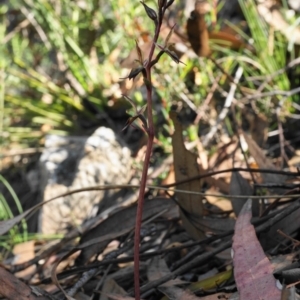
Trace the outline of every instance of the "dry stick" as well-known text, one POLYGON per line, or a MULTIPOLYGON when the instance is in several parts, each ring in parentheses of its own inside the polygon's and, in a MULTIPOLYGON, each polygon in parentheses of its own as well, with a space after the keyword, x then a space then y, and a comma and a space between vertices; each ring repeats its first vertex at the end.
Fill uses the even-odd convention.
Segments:
MULTIPOLYGON (((204 254, 198 256, 192 260, 188 263, 169 274, 161 277, 160 279, 150 282, 141 287, 141 292, 144 293, 170 280, 175 278, 175 277, 184 273, 196 266, 208 260, 213 257, 217 254, 224 250, 225 250, 231 246, 232 242, 228 241, 211 251, 204 254)), ((265 223, 255 228, 256 233, 260 233, 266 230, 276 223, 296 210, 300 208, 300 201, 298 200, 287 208, 282 211, 276 215, 273 219, 271 219, 265 223)))
MULTIPOLYGON (((45 32, 38 22, 37 21, 33 12, 32 13, 25 7, 27 6, 21 6, 21 8, 20 9, 23 14, 32 25, 35 29, 48 50, 52 49, 51 48, 51 44, 45 32)), ((21 25, 23 23, 22 21, 21 25)), ((8 40, 5 41, 8 42, 8 40)), ((6 38, 8 37, 7 35, 6 38)))
MULTIPOLYGON (((246 94, 243 89, 238 83, 236 87, 239 87, 240 91, 244 98, 240 99, 243 100, 253 100, 265 97, 277 95, 282 95, 286 97, 288 97, 292 96, 300 91, 299 87, 291 90, 289 91, 273 91, 262 93, 261 91, 265 88, 266 84, 270 82, 272 79, 288 70, 288 69, 293 67, 300 63, 300 58, 297 58, 289 63, 288 65, 283 68, 272 74, 268 75, 264 82, 258 88, 256 93, 252 95, 246 95, 246 94)), ((226 75, 226 76, 232 84, 234 80, 230 74, 224 70, 220 64, 210 55, 208 58, 209 58, 222 73, 226 75)), ((259 75, 258 77, 253 78, 258 80, 260 77, 259 75)), ((266 77, 265 75, 264 78, 266 77)))
MULTIPOLYGON (((102 266, 98 266, 93 268, 90 267, 88 271, 84 272, 79 279, 75 282, 74 286, 70 289, 69 290, 67 294, 72 297, 76 294, 79 289, 83 287, 86 282, 87 282, 96 275, 102 270, 102 266)), ((124 247, 118 249, 114 251, 109 253, 104 259, 103 261, 110 260, 118 257, 118 256, 131 249, 132 245, 130 242, 127 246, 125 243, 124 247)), ((105 270, 104 275, 100 278, 102 279, 98 282, 96 290, 94 289, 95 291, 99 290, 100 286, 103 284, 103 280, 107 275, 109 271, 113 264, 109 264, 107 268, 105 270)), ((89 299, 92 299, 93 295, 92 297, 89 299)))
MULTIPOLYGON (((240 138, 240 134, 243 133, 243 132, 240 125, 237 120, 236 117, 235 107, 233 106, 231 107, 234 123, 237 132, 236 133, 238 140, 241 152, 242 152, 247 168, 250 169, 250 166, 244 149, 243 148, 242 143, 240 138)), ((250 172, 250 175, 252 180, 254 184, 256 184, 256 180, 252 172, 250 172)))
MULTIPOLYGON (((29 18, 27 15, 27 19, 26 19, 21 22, 11 31, 2 39, 2 43, 5 44, 9 42, 18 32, 25 28, 30 24, 29 18)), ((33 14, 32 12, 32 14, 31 17, 33 14)), ((23 6, 22 8, 24 8, 23 6)))
MULTIPOLYGON (((298 208, 300 204, 298 199, 297 202, 285 208, 280 211, 275 211, 271 213, 267 216, 261 219, 253 220, 252 223, 255 226, 260 228, 257 229, 257 233, 267 229, 271 227, 276 222, 285 217, 298 208), (279 213, 281 217, 276 217, 279 213)), ((152 256, 168 253, 173 251, 191 247, 197 245, 209 244, 212 242, 233 234, 234 230, 230 230, 225 233, 210 237, 203 240, 193 242, 189 242, 177 247, 159 250, 154 252, 141 254, 144 259, 154 257, 152 256)), ((101 266, 106 266, 111 264, 115 264, 129 262, 133 260, 133 257, 122 257, 124 258, 113 259, 109 259, 99 262, 90 264, 89 266, 79 267, 75 269, 71 270, 65 271, 58 275, 59 280, 67 277, 81 272, 85 272, 92 269, 97 268, 101 266)), ((43 284, 49 282, 49 278, 45 280, 43 280, 43 284)), ((149 292, 148 290, 146 294, 154 292, 153 291, 149 292)), ((194 262, 193 260, 192 266, 194 262)))
POLYGON ((205 110, 207 109, 210 102, 213 97, 213 95, 218 86, 218 83, 221 77, 221 75, 214 80, 212 87, 211 87, 209 92, 206 97, 206 98, 201 106, 196 110, 197 114, 197 115, 194 121, 194 125, 197 125, 202 117, 203 117, 205 110))
POLYGON ((280 145, 281 159, 281 169, 284 168, 284 162, 288 162, 288 158, 285 151, 284 146, 285 142, 285 138, 283 132, 283 128, 282 123, 280 119, 280 109, 281 104, 279 104, 279 105, 276 109, 276 114, 278 126, 279 141, 280 145))
POLYGON ((290 97, 300 92, 300 87, 298 87, 289 91, 277 90, 272 91, 263 93, 254 93, 256 94, 246 96, 240 100, 252 100, 259 99, 263 97, 268 97, 275 96, 279 95, 287 97, 290 97))
MULTIPOLYGON (((70 296, 74 296, 79 289, 83 287, 83 285, 87 282, 98 273, 99 273, 99 267, 94 267, 96 268, 91 268, 87 271, 83 273, 79 280, 77 280, 74 286, 69 290, 67 294, 70 296)), ((112 252, 111 252, 106 256, 105 257, 103 261, 107 260, 111 260, 112 257, 115 258, 132 248, 132 243, 127 243, 129 244, 126 244, 121 248, 112 252)), ((159 216, 166 212, 166 210, 163 210, 146 221, 144 224, 148 224, 150 223, 159 216)), ((67 257, 75 251, 79 249, 75 247, 75 248, 70 251, 65 257, 67 257)), ((84 249, 83 245, 81 245, 81 249, 84 249)), ((89 243, 88 241, 87 244, 89 243)))
MULTIPOLYGON (((240 147, 241 151, 243 155, 248 169, 250 168, 247 158, 246 154, 242 146, 242 144, 240 138, 240 133, 242 132, 241 127, 237 120, 235 116, 235 111, 234 106, 231 106, 231 109, 233 113, 233 118, 237 131, 236 133, 240 147)), ((241 94, 245 97, 246 95, 243 90, 242 88, 236 80, 232 78, 232 76, 221 67, 218 63, 212 56, 213 55, 209 55, 209 57, 215 65, 222 73, 226 75, 230 82, 240 89, 241 94)), ((251 172, 250 175, 254 183, 256 182, 253 174, 251 172)))
POLYGON ((203 143, 203 146, 206 147, 217 131, 218 128, 221 122, 224 120, 228 113, 236 90, 237 89, 237 85, 241 77, 243 72, 243 68, 239 67, 237 71, 234 79, 232 83, 231 82, 231 87, 225 102, 222 110, 217 119, 215 126, 213 126, 209 133, 205 136, 203 143))
MULTIPOLYGON (((232 230, 227 231, 227 232, 209 237, 204 240, 200 240, 186 243, 179 246, 159 250, 149 253, 142 253, 141 256, 144 259, 150 258, 154 256, 169 253, 175 251, 184 249, 199 245, 205 245, 221 239, 228 236, 232 235, 234 231, 232 230)), ((92 263, 87 266, 76 267, 75 269, 64 271, 57 276, 59 280, 75 274, 89 270, 92 268, 98 268, 101 266, 107 266, 111 264, 115 264, 131 262, 134 258, 131 256, 124 257, 115 259, 108 259, 103 261, 92 263)), ((265 230, 274 225, 274 220, 279 221, 278 219, 274 219, 275 216, 282 213, 281 218, 282 218, 288 215, 293 211, 297 209, 300 204, 298 199, 296 206, 293 204, 279 211, 273 211, 268 215, 260 219, 252 220, 252 224, 256 227, 262 225, 265 230)), ((46 283, 50 282, 48 277, 41 282, 46 283)), ((262 227, 260 232, 262 232, 262 227)), ((299 198, 299 195, 296 196, 299 198)))
MULTIPOLYGON (((263 83, 261 84, 257 90, 259 91, 257 92, 261 92, 271 80, 275 78, 275 77, 284 73, 289 69, 292 68, 297 65, 300 64, 300 58, 296 58, 287 64, 286 66, 270 75, 265 76, 264 75, 262 79, 265 79, 263 83)), ((257 77, 252 79, 259 79, 260 76, 257 77)))

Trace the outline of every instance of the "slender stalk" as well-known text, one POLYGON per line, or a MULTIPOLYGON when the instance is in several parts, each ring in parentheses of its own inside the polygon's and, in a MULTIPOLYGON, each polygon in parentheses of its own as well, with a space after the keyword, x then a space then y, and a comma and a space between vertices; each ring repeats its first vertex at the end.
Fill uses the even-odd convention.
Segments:
POLYGON ((154 52, 159 35, 162 23, 163 15, 166 9, 162 9, 159 15, 155 29, 155 34, 153 40, 148 58, 148 62, 146 68, 146 75, 144 79, 146 85, 147 93, 147 111, 148 127, 146 130, 148 136, 147 147, 143 167, 140 189, 139 190, 138 204, 137 211, 135 227, 134 248, 134 279, 135 299, 140 300, 140 288, 139 279, 140 275, 139 268, 140 263, 139 262, 140 257, 139 253, 140 245, 140 234, 142 219, 142 215, 144 203, 144 197, 147 180, 148 169, 151 156, 152 152, 153 142, 155 133, 154 130, 152 108, 152 90, 151 69, 153 65, 151 63, 154 52))
POLYGON ((148 169, 149 162, 151 157, 152 149, 154 135, 153 133, 152 137, 148 134, 147 150, 146 151, 141 181, 141 184, 139 192, 138 204, 137 211, 135 228, 134 247, 134 275, 135 295, 135 299, 140 300, 140 288, 139 279, 140 275, 139 270, 139 261, 140 255, 139 257, 140 241, 140 234, 142 218, 142 214, 144 203, 144 195, 146 184, 148 169))

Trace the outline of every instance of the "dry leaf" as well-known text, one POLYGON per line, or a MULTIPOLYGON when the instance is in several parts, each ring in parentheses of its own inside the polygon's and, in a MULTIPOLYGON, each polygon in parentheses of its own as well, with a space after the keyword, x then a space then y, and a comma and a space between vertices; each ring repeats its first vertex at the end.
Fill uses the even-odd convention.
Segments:
POLYGON ((35 295, 32 289, 20 280, 18 279, 13 275, 4 269, 5 268, 0 267, 0 294, 9 300, 45 300, 50 299, 47 297, 42 295, 38 296, 35 295))
MULTIPOLYGON (((217 171, 232 168, 232 157, 242 157, 240 154, 239 146, 237 141, 232 140, 231 142, 225 144, 221 143, 218 144, 218 148, 216 152, 210 157, 208 167, 209 170, 217 171)), ((228 174, 224 173, 222 173, 214 176, 214 178, 218 179, 219 178, 228 178, 228 174)), ((237 167, 241 167, 242 165, 239 159, 235 165, 237 167)))
MULTIPOLYGON (((298 229, 300 225, 298 221, 300 217, 300 209, 298 209, 277 223, 273 225, 269 231, 261 233, 259 237, 263 248, 266 250, 272 248, 285 238, 278 235, 277 230, 280 229, 287 234, 290 234, 298 229)), ((271 163, 253 139, 246 134, 244 134, 245 139, 248 145, 250 154, 251 154, 257 163, 260 169, 264 169, 277 170, 275 166, 271 163)), ((264 183, 281 184, 285 182, 286 176, 278 174, 266 173, 261 173, 264 183)), ((286 190, 279 188, 273 189, 278 193, 284 193, 286 190)))
MULTIPOLYGON (((15 257, 13 264, 15 265, 23 263, 29 261, 35 257, 35 248, 34 250, 35 242, 33 241, 28 241, 15 245, 12 253, 16 256, 15 257)), ((26 279, 28 279, 26 277, 32 276, 36 270, 36 265, 32 265, 30 266, 24 270, 16 273, 14 275, 19 278, 26 279)))
POLYGON ((299 220, 300 218, 300 209, 297 209, 287 216, 275 224, 274 223, 268 232, 262 232, 259 236, 259 238, 261 242, 262 247, 266 250, 268 250, 276 246, 281 242, 285 240, 285 238, 277 233, 278 229, 279 229, 285 233, 285 234, 290 235, 294 232, 298 230, 300 226, 299 220))
MULTIPOLYGON (((236 196, 234 195, 252 196, 253 194, 253 190, 248 181, 242 177, 240 173, 238 172, 233 172, 231 177, 230 186, 230 195, 236 196)), ((239 198, 233 197, 231 200, 232 206, 236 216, 238 216, 247 199, 243 198, 239 198)), ((255 217, 259 215, 259 206, 258 199, 255 199, 254 202, 252 209, 253 216, 255 216, 255 217)))
POLYGON ((175 300, 197 300, 201 299, 190 292, 191 291, 181 289, 181 288, 176 287, 172 286, 174 287, 159 286, 158 289, 170 299, 175 300))
POLYGON ((44 202, 39 203, 36 205, 17 216, 13 218, 4 221, 0 221, 0 236, 6 233, 12 228, 16 225, 23 219, 32 214, 39 209, 45 204, 60 197, 56 197, 54 198, 44 202))
MULTIPOLYGON (((172 111, 170 113, 170 117, 174 123, 175 131, 172 137, 172 142, 174 163, 175 175, 176 181, 186 180, 199 175, 199 171, 197 161, 197 156, 186 149, 184 143, 182 135, 182 127, 177 117, 176 112, 172 111)), ((204 209, 201 196, 192 194, 183 194, 177 192, 176 195, 180 208, 180 214, 185 230, 195 239, 202 239, 204 236, 204 232, 202 228, 198 228, 190 219, 189 214, 193 215, 195 220, 199 216, 203 216, 204 209)), ((194 192, 201 192, 201 182, 198 180, 195 180, 177 185, 177 189, 194 192)))
MULTIPOLYGON (((147 274, 149 281, 154 281, 159 279, 162 277, 171 273, 164 259, 162 259, 156 256, 156 257, 152 259, 147 271, 147 274)), ((174 285, 185 284, 187 283, 179 279, 174 279, 166 282, 159 286, 170 287, 174 288, 174 285)))
MULTIPOLYGON (((118 233, 122 231, 129 230, 133 229, 135 225, 136 209, 136 205, 133 205, 115 213, 95 227, 87 232, 81 239, 80 244, 86 243, 102 236, 110 234, 118 233)), ((154 200, 145 201, 143 215, 143 220, 147 219, 156 214, 160 213, 165 210, 167 211, 171 210, 174 205, 173 201, 163 198, 153 199, 154 200)), ((77 260, 78 264, 84 264, 94 255, 102 252, 105 248, 109 242, 109 240, 97 243, 94 243, 88 247, 84 248, 81 253, 77 260)))
MULTIPOLYGON (((127 299, 123 297, 124 296, 126 297, 127 294, 124 289, 117 284, 114 279, 108 278, 109 279, 105 280, 101 293, 101 295, 100 300, 106 300, 113 299, 112 296, 117 296, 122 298, 116 298, 119 299, 127 299)), ((133 299, 132 297, 131 299, 133 299)))
POLYGON ((189 219, 195 224, 197 228, 201 228, 206 232, 212 232, 217 234, 221 234, 228 231, 233 230, 235 224, 235 220, 230 218, 214 218, 206 216, 205 217, 199 216, 194 217, 192 214, 189 219))
POLYGON ((249 123, 251 136, 256 143, 257 143, 259 147, 263 147, 267 139, 268 135, 268 122, 267 118, 263 115, 262 114, 258 114, 249 109, 244 109, 243 116, 244 114, 245 118, 249 123))
POLYGON ((201 57, 207 57, 210 53, 209 40, 209 36, 205 21, 205 13, 207 12, 210 5, 205 1, 199 1, 199 0, 195 2, 195 8, 192 12, 187 22, 187 31, 188 39, 194 51, 197 55, 201 57))
POLYGON ((212 290, 212 289, 216 289, 219 287, 231 278, 233 274, 233 270, 229 270, 227 271, 221 272, 215 275, 205 279, 193 283, 188 287, 192 292, 196 293, 196 292, 212 290))
POLYGON ((284 255, 278 255, 271 258, 271 262, 273 266, 275 271, 274 273, 275 273, 279 274, 282 270, 287 269, 287 267, 291 265, 297 258, 299 254, 299 251, 291 253, 284 255))
POLYGON ((229 298, 229 300, 239 300, 239 296, 238 292, 236 292, 232 294, 231 295, 229 298))
MULTIPOLYGON (((263 151, 252 138, 248 135, 244 133, 243 135, 248 145, 249 151, 253 158, 254 158, 260 169, 264 169, 277 170, 277 168, 270 161, 265 155, 263 151)), ((263 179, 264 183, 283 184, 286 178, 284 175, 268 173, 262 173, 261 175, 263 179)), ((281 189, 275 189, 278 193, 281 189)))
MULTIPOLYGON (((218 193, 229 194, 229 184, 222 179, 218 179, 213 177, 207 177, 203 179, 204 182, 214 190, 214 194, 216 190, 217 192, 218 193)), ((203 173, 207 173, 201 167, 200 165, 200 172, 203 173)), ((229 208, 232 209, 232 208, 233 207, 229 208)), ((211 200, 210 202, 212 203, 211 200)))
POLYGON ((80 300, 90 300, 90 296, 87 295, 82 292, 78 292, 74 297, 76 297, 73 299, 80 300))
POLYGON ((202 0, 197 0, 195 3, 195 8, 191 13, 189 18, 187 22, 187 31, 188 39, 194 52, 200 57, 206 57, 210 54, 211 50, 210 51, 209 41, 212 41, 219 46, 234 49, 248 48, 252 49, 247 45, 235 35, 227 32, 222 31, 216 32, 208 32, 208 30, 205 21, 205 14, 211 10, 211 6, 208 1, 202 0))
POLYGON ((251 49, 251 47, 243 42, 238 36, 230 33, 228 32, 222 31, 214 32, 209 32, 209 40, 213 42, 213 43, 217 45, 235 50, 238 50, 242 48, 246 48, 251 49))
MULTIPOLYGON (((223 182, 226 186, 228 185, 224 182, 221 181, 223 180, 218 179, 210 178, 214 180, 210 181, 213 183, 216 183, 216 186, 212 184, 210 188, 205 191, 205 197, 208 202, 212 205, 216 206, 218 210, 218 208, 222 211, 231 211, 232 209, 232 205, 229 199, 225 198, 224 198, 222 193, 218 191, 217 186, 218 188, 218 183, 223 182)), ((208 184, 210 182, 208 181, 207 181, 204 179, 208 184)), ((227 194, 229 193, 229 189, 228 188, 227 194)))
POLYGON ((107 295, 109 300, 135 300, 135 298, 127 296, 116 295, 112 294, 109 294, 107 295))
POLYGON ((202 300, 223 300, 221 299, 225 300, 230 299, 234 300, 232 298, 228 298, 233 294, 225 293, 217 293, 215 294, 206 296, 199 298, 202 300))
POLYGON ((251 198, 245 204, 239 215, 239 216, 236 222, 232 248, 233 252, 234 276, 240 296, 240 300, 262 300, 266 299, 279 300, 281 297, 281 291, 276 286, 276 281, 273 275, 273 267, 266 256, 256 236, 255 230, 251 222, 252 215, 251 210, 251 198))
POLYGON ((299 300, 300 298, 299 294, 296 293, 296 288, 297 287, 293 286, 289 288, 287 288, 284 284, 281 297, 281 300, 299 300))

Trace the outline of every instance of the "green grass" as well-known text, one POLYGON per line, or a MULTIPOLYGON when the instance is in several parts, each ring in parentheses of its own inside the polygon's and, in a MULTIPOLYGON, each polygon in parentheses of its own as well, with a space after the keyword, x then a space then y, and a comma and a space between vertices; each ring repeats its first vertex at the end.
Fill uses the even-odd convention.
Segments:
MULTIPOLYGON (((154 25, 144 18, 144 11, 138 1, 123 2, 125 0, 114 0, 110 2, 87 0, 78 5, 69 0, 59 0, 50 2, 45 0, 13 0, 0 9, 0 37, 7 42, 0 47, 0 65, 1 77, 0 104, 1 108, 0 127, 2 134, 2 145, 8 145, 13 141, 25 146, 38 144, 46 133, 57 132, 63 134, 77 130, 79 116, 94 117, 82 107, 82 98, 88 96, 90 101, 101 110, 105 107, 109 98, 118 101, 118 96, 114 95, 112 86, 117 85, 125 70, 120 70, 119 61, 127 56, 134 45, 134 41, 149 30, 154 25)), ((238 64, 244 67, 244 77, 263 76, 274 73, 286 64, 286 55, 287 43, 280 34, 270 35, 270 27, 259 17, 253 0, 239 1, 251 32, 251 38, 235 27, 243 37, 253 40, 254 52, 247 50, 237 52, 223 47, 213 46, 215 59, 221 59, 221 65, 228 73, 233 73, 238 64), (270 43, 274 45, 271 50, 270 43)), ((209 59, 190 59, 185 61, 186 65, 174 66, 166 55, 161 60, 155 73, 154 82, 160 95, 164 100, 164 116, 168 125, 168 111, 173 103, 185 103, 180 94, 185 93, 196 107, 200 106, 212 84, 212 76, 216 77, 220 72, 209 59), (187 91, 186 82, 191 70, 195 70, 199 82, 187 91), (171 80, 164 74, 173 74, 171 80)), ((264 91, 281 90, 289 90, 289 84, 286 74, 281 74, 266 85, 264 91)), ((277 97, 256 100, 261 112, 267 112, 283 98, 277 97)), ((243 83, 246 87, 254 90, 258 87, 250 80, 243 83)), ((184 27, 183 14, 179 12, 176 22, 184 27)), ((212 22, 213 14, 207 14, 208 24, 212 22)), ((226 86, 226 79, 224 75, 219 84, 226 86)), ((148 1, 155 5, 155 1, 148 1)), ((286 102, 292 101, 290 97, 286 102)))
MULTIPOLYGON (((254 48, 254 53, 247 53, 249 58, 253 60, 260 68, 256 68, 250 67, 246 64, 242 64, 247 75, 248 76, 267 76, 274 73, 284 67, 286 64, 287 42, 281 34, 277 32, 273 33, 271 29, 258 14, 254 0, 248 0, 246 1, 239 1, 251 33, 252 44, 254 48)), ((289 91, 290 87, 289 81, 286 72, 275 77, 267 84, 262 92, 278 90, 289 91)), ((258 99, 257 104, 263 112, 269 115, 270 107, 273 108, 279 104, 283 97, 279 96, 273 96, 275 97, 258 99)), ((248 82, 250 88, 254 89, 258 88, 252 82, 248 82)), ((293 99, 289 98, 286 103, 290 107, 289 102, 293 99)))
MULTIPOLYGON (((10 229, 8 234, 0 238, 0 247, 7 250, 9 252, 13 248, 15 244, 27 241, 28 239, 28 234, 26 220, 22 220, 20 226, 15 226, 11 229, 10 229)), ((6 200, 2 193, 0 193, 0 221, 4 221, 14 217, 9 205, 6 200)), ((8 190, 10 194, 19 213, 22 213, 23 211, 21 204, 16 194, 11 186, 5 178, 0 174, 0 181, 4 187, 8 190)), ((4 252, 2 252, 2 256, 5 256, 4 252)))
POLYGON ((111 86, 118 81, 121 73, 117 62, 109 57, 119 50, 121 56, 129 52, 132 38, 127 46, 126 38, 133 30, 132 17, 138 3, 127 5, 121 5, 121 1, 111 1, 111 9, 108 3, 89 0, 82 2, 81 6, 72 1, 66 0, 48 2, 44 0, 33 1, 29 0, 14 0, 2 8, 2 13, 0 17, 0 35, 6 42, 0 49, 2 61, 0 66, 3 76, 1 76, 2 84, 0 104, 3 106, 0 127, 4 130, 7 144, 14 140, 25 146, 39 141, 45 133, 42 129, 42 125, 49 125, 50 130, 61 130, 65 132, 76 131, 78 115, 93 117, 82 107, 82 98, 86 96, 101 110, 106 104, 107 100, 103 94, 109 94, 111 86), (28 129, 34 133, 31 139, 28 135, 28 129), (15 130, 8 130, 13 127, 19 129, 17 135, 15 130), (15 111, 14 117, 10 114, 15 111), (121 41, 123 49, 120 48, 121 41))

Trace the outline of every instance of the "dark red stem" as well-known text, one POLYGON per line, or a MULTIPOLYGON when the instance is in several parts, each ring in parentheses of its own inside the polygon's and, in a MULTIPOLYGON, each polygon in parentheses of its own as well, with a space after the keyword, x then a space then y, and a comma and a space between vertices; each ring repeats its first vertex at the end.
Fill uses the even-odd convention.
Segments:
POLYGON ((139 268, 139 261, 140 257, 139 253, 140 245, 140 233, 142 220, 142 216, 144 203, 144 196, 147 180, 148 169, 151 156, 154 137, 154 130, 152 110, 152 92, 151 69, 151 63, 155 48, 155 43, 157 42, 161 27, 162 23, 162 15, 158 21, 157 25, 155 29, 155 34, 153 40, 148 58, 148 62, 146 68, 146 76, 145 81, 147 92, 147 113, 148 125, 147 132, 148 136, 147 147, 143 167, 140 189, 139 190, 138 204, 137 211, 135 228, 134 247, 134 276, 135 298, 136 300, 140 300, 140 286, 139 279, 140 275, 139 268))

